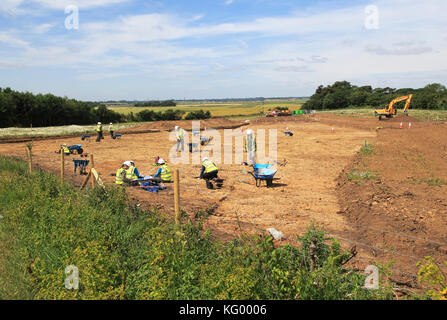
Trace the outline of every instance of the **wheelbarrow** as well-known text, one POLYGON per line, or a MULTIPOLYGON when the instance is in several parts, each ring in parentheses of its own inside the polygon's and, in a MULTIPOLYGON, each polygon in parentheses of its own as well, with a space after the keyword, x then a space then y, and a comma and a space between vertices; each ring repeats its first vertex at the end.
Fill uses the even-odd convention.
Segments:
POLYGON ((79 166, 79 171, 81 176, 82 175, 86 174, 86 169, 85 169, 88 165, 89 164, 89 160, 83 160, 73 159, 74 167, 74 174, 79 166))
POLYGON ((277 172, 277 170, 271 169, 272 165, 268 164, 257 164, 253 165, 253 167, 254 171, 249 173, 255 178, 256 184, 257 187, 261 187, 262 181, 266 181, 266 185, 267 187, 271 187, 274 176, 277 172))
MULTIPOLYGON (((70 154, 74 154, 75 152, 80 155, 82 155, 84 151, 82 147, 82 145, 78 144, 79 145, 75 145, 67 146, 67 147, 70 152, 70 154)), ((62 149, 62 147, 56 152, 59 154, 61 153, 62 149)))
POLYGON ((81 144, 76 145, 68 146, 68 148, 72 154, 76 152, 79 154, 82 154, 84 150, 83 149, 81 144))

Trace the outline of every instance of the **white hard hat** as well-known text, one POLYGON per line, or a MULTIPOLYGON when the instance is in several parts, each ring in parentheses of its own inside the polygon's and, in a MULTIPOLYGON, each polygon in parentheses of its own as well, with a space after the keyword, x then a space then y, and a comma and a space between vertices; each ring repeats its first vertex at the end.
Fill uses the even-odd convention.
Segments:
POLYGON ((249 128, 246 132, 247 135, 249 135, 253 134, 253 131, 250 129, 249 128))
POLYGON ((114 123, 111 122, 110 124, 112 125, 114 123))
POLYGON ((161 158, 158 160, 158 164, 164 164, 165 162, 165 160, 161 158))
POLYGON ((130 167, 131 166, 131 162, 130 161, 126 161, 122 164, 130 167))
POLYGON ((63 142, 63 146, 66 146, 68 144, 64 143, 63 142))
POLYGON ((98 122, 98 125, 101 125, 101 122, 98 122))
POLYGON ((177 126, 175 126, 175 130, 179 129, 179 127, 177 126))
POLYGON ((207 157, 203 157, 202 160, 203 162, 207 160, 209 160, 209 158, 207 157))

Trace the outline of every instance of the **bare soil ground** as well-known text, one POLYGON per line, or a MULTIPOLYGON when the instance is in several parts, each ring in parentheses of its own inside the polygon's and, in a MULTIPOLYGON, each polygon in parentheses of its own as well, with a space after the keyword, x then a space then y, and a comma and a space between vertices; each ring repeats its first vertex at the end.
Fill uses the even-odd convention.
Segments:
MULTIPOLYGON (((304 233, 306 227, 313 221, 324 226, 328 233, 339 238, 346 249, 356 244, 359 257, 352 263, 362 270, 371 260, 383 262, 396 261, 400 279, 405 283, 414 282, 417 259, 431 254, 439 261, 447 260, 447 197, 447 124, 440 122, 426 122, 404 116, 381 122, 373 119, 349 118, 327 114, 318 114, 312 117, 300 116, 293 117, 261 118, 250 123, 250 129, 278 129, 278 161, 287 160, 286 167, 279 166, 273 188, 256 187, 253 177, 245 172, 251 168, 238 164, 219 164, 219 175, 226 180, 221 190, 207 190, 204 181, 195 179, 200 173, 200 164, 171 164, 172 168, 181 168, 181 208, 193 217, 200 210, 207 210, 212 213, 204 225, 220 239, 231 239, 242 233, 265 232, 266 228, 273 227, 283 232, 287 242, 304 233), (358 153, 366 141, 374 146, 374 153, 363 155, 358 153), (367 179, 352 179, 352 172, 370 173, 367 179), (283 134, 287 126, 295 135, 291 137, 283 134), (404 129, 399 129, 400 122, 404 122, 404 129), (414 125, 408 130, 409 121, 414 125)), ((96 168, 105 182, 112 184, 115 178, 111 176, 124 160, 134 160, 141 174, 152 175, 157 170, 152 165, 155 155, 167 159, 174 142, 169 140, 169 131, 176 125, 191 129, 191 121, 181 122, 162 122, 146 125, 128 130, 156 130, 157 132, 123 135, 122 139, 113 140, 108 136, 99 144, 93 140, 82 142, 79 136, 33 142, 34 163, 44 169, 59 174, 60 156, 55 152, 62 143, 84 145, 86 153, 94 155, 96 168)), ((167 212, 173 213, 173 186, 168 184, 168 190, 156 194, 132 188, 128 189, 133 198, 147 206, 155 206, 167 212)), ((223 119, 212 119, 201 123, 202 128, 218 128, 223 138, 223 128, 234 128, 244 125, 245 121, 231 121, 223 119)), ((26 158, 24 143, 0 144, 0 153, 26 158)), ((66 159, 67 179, 79 186, 85 177, 73 174, 71 159, 66 159)), ((219 142, 216 138, 206 149, 213 148, 219 142)), ((234 129, 235 136, 242 136, 240 129, 234 129)), ((220 141, 224 148, 229 146, 229 141, 220 141)))

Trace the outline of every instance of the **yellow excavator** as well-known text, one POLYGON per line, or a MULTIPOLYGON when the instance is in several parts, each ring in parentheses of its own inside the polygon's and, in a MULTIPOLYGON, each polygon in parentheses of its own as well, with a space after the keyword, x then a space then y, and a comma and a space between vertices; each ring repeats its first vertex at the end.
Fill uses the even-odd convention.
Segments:
POLYGON ((382 117, 391 118, 395 115, 397 114, 397 110, 394 106, 399 102, 407 100, 406 101, 406 102, 403 112, 407 115, 408 110, 413 96, 413 94, 410 94, 410 95, 397 98, 391 101, 388 107, 384 109, 379 109, 375 110, 374 114, 379 117, 379 120, 382 120, 382 117))

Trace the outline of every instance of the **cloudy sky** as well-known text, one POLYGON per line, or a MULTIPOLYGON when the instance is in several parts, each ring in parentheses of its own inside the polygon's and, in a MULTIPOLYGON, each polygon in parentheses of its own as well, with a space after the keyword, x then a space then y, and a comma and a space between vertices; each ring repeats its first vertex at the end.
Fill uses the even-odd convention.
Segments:
POLYGON ((347 80, 359 85, 402 87, 420 87, 433 82, 447 83, 447 0, 379 0, 375 1, 351 0, 84 0, 0 0, 0 86, 36 93, 49 93, 83 100, 158 99, 303 96, 311 95, 319 84, 326 85, 338 80, 347 80), (74 8, 78 9, 78 28, 76 28, 76 17, 74 8))

